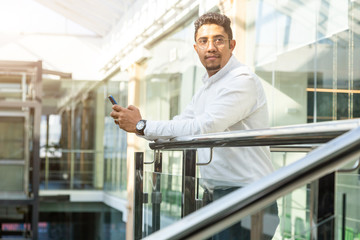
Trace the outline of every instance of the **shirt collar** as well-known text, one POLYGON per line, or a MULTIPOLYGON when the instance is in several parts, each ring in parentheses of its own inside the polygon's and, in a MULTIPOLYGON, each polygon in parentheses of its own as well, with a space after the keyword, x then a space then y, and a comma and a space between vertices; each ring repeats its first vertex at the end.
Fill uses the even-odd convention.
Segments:
POLYGON ((208 73, 205 73, 202 79, 202 80, 204 84, 206 83, 209 85, 214 82, 220 79, 225 75, 232 69, 235 62, 236 62, 236 58, 232 55, 229 60, 223 68, 222 68, 216 73, 210 77, 209 77, 208 73))

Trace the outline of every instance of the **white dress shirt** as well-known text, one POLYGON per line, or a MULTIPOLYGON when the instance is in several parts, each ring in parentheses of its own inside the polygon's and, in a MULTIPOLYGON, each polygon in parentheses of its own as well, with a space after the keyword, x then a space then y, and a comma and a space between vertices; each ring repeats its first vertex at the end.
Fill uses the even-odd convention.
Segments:
MULTIPOLYGON (((207 73, 203 78, 204 84, 194 96, 191 102, 181 114, 168 121, 154 121, 148 120, 144 133, 147 140, 168 139, 181 136, 186 136, 220 132, 244 130, 259 129, 268 127, 268 112, 265 94, 259 79, 248 67, 238 62, 236 58, 232 56, 226 65, 215 74, 209 78, 207 73)), ((270 152, 268 147, 228 147, 226 148, 214 148, 213 159, 210 164, 200 167, 201 178, 208 180, 204 182, 209 188, 231 186, 243 186, 268 174, 274 170, 270 158, 270 152)), ((198 162, 208 162, 210 157, 210 153, 209 149, 198 149, 198 162)))

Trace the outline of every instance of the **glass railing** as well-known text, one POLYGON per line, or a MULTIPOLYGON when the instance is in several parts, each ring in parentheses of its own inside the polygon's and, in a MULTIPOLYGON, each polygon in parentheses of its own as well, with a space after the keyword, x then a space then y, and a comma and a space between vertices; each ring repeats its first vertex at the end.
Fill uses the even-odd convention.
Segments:
POLYGON ((42 154, 40 170, 40 190, 67 190, 74 189, 79 190, 83 189, 90 190, 97 189, 94 183, 96 171, 95 160, 97 154, 102 154, 103 153, 92 150, 83 150, 53 149, 49 148, 47 149, 42 149, 42 154))
POLYGON ((355 162, 357 158, 347 156, 359 148, 359 140, 354 138, 354 133, 350 136, 339 136, 359 126, 359 121, 352 120, 327 123, 321 123, 251 131, 247 131, 178 138, 172 141, 155 143, 150 145, 154 152, 154 162, 144 164, 142 153, 137 153, 135 158, 137 166, 136 179, 134 237, 138 239, 145 237, 152 239, 207 239, 215 234, 214 240, 221 236, 225 239, 231 239, 229 233, 237 238, 247 236, 253 239, 340 239, 344 231, 346 237, 358 236, 358 220, 360 205, 356 200, 359 192, 356 188, 359 176, 357 171, 351 181, 340 180, 351 176, 347 173, 336 173, 338 168, 346 162, 355 162), (236 146, 270 145, 272 150, 272 160, 278 171, 254 183, 240 189, 230 189, 228 194, 218 193, 210 195, 219 199, 207 205, 206 201, 208 193, 201 187, 203 179, 199 178, 194 149, 201 148, 236 146), (343 212, 338 210, 341 205, 339 188, 344 185, 351 189, 355 189, 353 195, 347 194, 347 207, 351 206, 355 215, 347 215, 343 225, 343 212), (164 165, 170 166, 168 157, 162 158, 160 154, 175 151, 183 150, 177 161, 183 172, 174 174, 160 167, 164 165), (321 145, 335 138, 336 139, 322 146, 321 145), (234 224, 234 228, 224 231, 234 224), (240 229, 234 232, 231 229, 240 229))
POLYGON ((338 231, 337 234, 338 239, 352 239, 360 239, 360 204, 359 200, 360 194, 360 178, 359 169, 353 169, 355 170, 347 173, 340 172, 336 175, 337 179, 336 184, 336 210, 335 208, 337 218, 336 221, 338 231))
POLYGON ((181 175, 173 175, 158 173, 149 172, 145 172, 144 179, 145 205, 144 203, 143 227, 145 235, 148 235, 181 219, 181 203, 182 199, 181 188, 181 175))
MULTIPOLYGON (((169 173, 157 173, 149 170, 144 172, 144 177, 143 186, 145 197, 143 208, 143 236, 147 236, 156 231, 172 224, 181 219, 182 211, 182 175, 169 173), (157 226, 154 226, 156 222, 158 222, 157 226)), ((281 225, 274 229, 274 226, 267 226, 263 229, 270 232, 272 227, 275 232, 273 239, 283 239, 289 238, 302 239, 301 236, 308 236, 310 225, 308 218, 310 210, 308 201, 310 194, 309 183, 295 190, 291 193, 277 200, 278 215, 281 220, 281 225)), ((195 211, 206 205, 207 198, 207 192, 202 186, 201 182, 208 179, 187 177, 186 182, 195 182, 195 211)), ((280 164, 293 162, 301 158, 305 154, 302 152, 281 152, 275 151, 273 159, 281 155, 281 160, 285 160, 280 164)), ((271 219, 276 221, 276 216, 272 214, 273 204, 263 210, 266 212, 266 219, 271 219)), ((251 216, 246 216, 245 221, 246 229, 251 229, 251 216)), ((243 237, 240 232, 236 237, 243 237)), ((229 183, 230 186, 236 183, 229 183)))
POLYGON ((127 199, 127 174, 126 147, 125 150, 119 149, 105 149, 104 156, 103 155, 104 161, 104 185, 103 190, 108 193, 123 199, 127 199))
POLYGON ((126 153, 116 152, 112 149, 105 151, 106 152, 91 150, 69 149, 49 148, 41 148, 40 181, 40 190, 103 190, 109 193, 126 198, 126 160, 126 153))

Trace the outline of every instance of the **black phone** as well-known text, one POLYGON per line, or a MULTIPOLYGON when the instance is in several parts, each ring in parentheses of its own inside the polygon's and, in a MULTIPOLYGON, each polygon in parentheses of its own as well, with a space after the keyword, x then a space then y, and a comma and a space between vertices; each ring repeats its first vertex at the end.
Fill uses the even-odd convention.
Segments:
POLYGON ((108 96, 108 97, 111 102, 113 105, 117 104, 117 103, 113 96, 111 95, 108 96))

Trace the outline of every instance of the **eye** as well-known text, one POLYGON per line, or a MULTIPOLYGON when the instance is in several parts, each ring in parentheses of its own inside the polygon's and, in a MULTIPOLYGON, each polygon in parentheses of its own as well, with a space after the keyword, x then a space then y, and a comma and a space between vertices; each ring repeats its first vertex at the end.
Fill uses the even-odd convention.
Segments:
POLYGON ((224 39, 222 38, 215 38, 214 41, 216 44, 223 44, 224 43, 224 39))
POLYGON ((207 43, 207 39, 199 39, 198 42, 198 44, 203 45, 205 45, 207 43))

